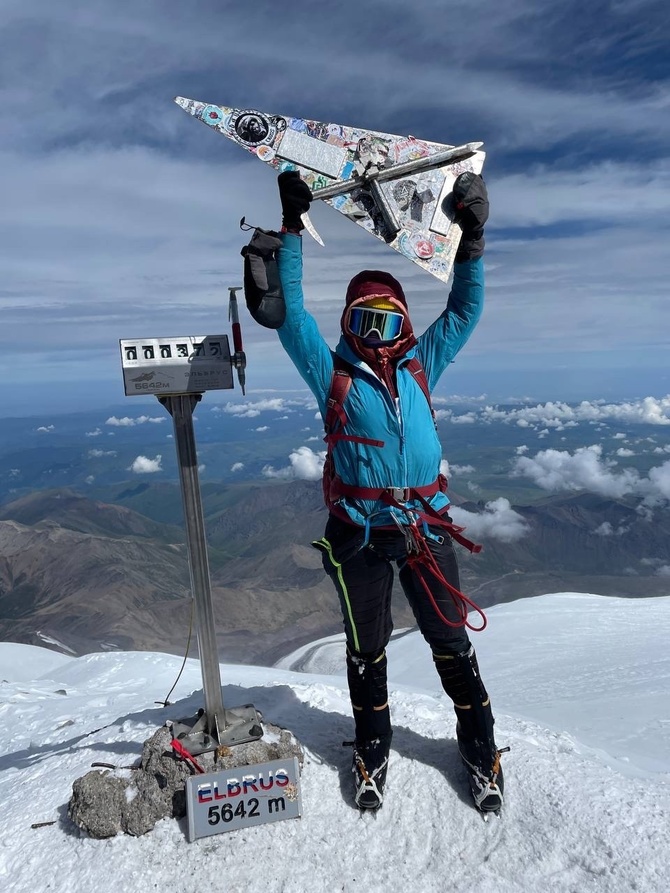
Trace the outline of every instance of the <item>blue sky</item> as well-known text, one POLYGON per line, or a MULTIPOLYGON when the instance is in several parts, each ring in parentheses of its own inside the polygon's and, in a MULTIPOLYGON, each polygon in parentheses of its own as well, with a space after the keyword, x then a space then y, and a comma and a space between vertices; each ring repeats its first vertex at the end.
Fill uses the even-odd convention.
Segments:
MULTIPOLYGON (((124 401, 117 339, 227 331, 227 287, 241 283, 241 216, 267 228, 280 224, 274 173, 190 118, 171 101, 175 95, 452 142, 483 140, 492 209, 487 235, 487 308, 476 334, 443 380, 443 392, 571 399, 663 396, 670 393, 668 304, 670 181, 669 23, 666 4, 652 0, 590 3, 514 0, 341 2, 337 4, 150 0, 60 0, 5 0, 0 11, 0 315, 0 375, 7 388, 4 412, 124 401)), ((417 331, 438 315, 446 297, 442 285, 322 204, 311 213, 327 247, 305 240, 307 302, 334 344, 344 289, 351 276, 364 267, 389 268, 404 283, 417 331)), ((250 393, 303 387, 271 333, 257 327, 243 311, 250 393)))

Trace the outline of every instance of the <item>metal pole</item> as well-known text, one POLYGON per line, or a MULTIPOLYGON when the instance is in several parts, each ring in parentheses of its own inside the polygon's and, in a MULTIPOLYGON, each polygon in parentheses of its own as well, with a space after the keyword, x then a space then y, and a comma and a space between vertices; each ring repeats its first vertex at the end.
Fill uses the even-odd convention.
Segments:
POLYGON ((222 699, 221 682, 215 629, 203 512, 200 494, 197 459, 193 423, 193 408, 201 398, 202 394, 182 394, 167 396, 159 399, 170 413, 173 421, 185 522, 190 574, 196 613, 198 643, 202 672, 207 730, 210 735, 218 739, 218 731, 226 727, 225 713, 222 699))
MULTIPOLYGON (((223 705, 219 660, 212 603, 208 557, 193 424, 193 410, 204 394, 189 387, 195 382, 205 390, 233 388, 233 367, 227 335, 120 340, 125 389, 128 396, 144 394, 151 390, 172 417, 179 469, 191 587, 195 611, 205 707, 198 710, 195 717, 170 722, 172 734, 193 755, 217 749, 220 745, 231 746, 259 739, 263 736, 262 717, 251 703, 226 710, 223 705)), ((236 319, 236 364, 243 385, 244 355, 241 348, 241 333, 236 319)))
POLYGON ((383 182, 398 179, 406 175, 424 172, 451 163, 464 160, 475 155, 482 143, 470 143, 443 150, 432 155, 394 165, 388 168, 376 169, 359 177, 344 181, 340 181, 313 191, 313 200, 331 198, 339 195, 348 193, 358 187, 364 187, 372 181, 383 182))

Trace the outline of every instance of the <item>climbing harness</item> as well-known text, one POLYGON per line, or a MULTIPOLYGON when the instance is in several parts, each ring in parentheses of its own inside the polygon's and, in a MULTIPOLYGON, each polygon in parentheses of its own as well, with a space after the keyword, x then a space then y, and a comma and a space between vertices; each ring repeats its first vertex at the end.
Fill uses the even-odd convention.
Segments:
MULTIPOLYGON (((447 489, 447 480, 441 473, 433 483, 424 486, 401 488, 376 488, 345 484, 336 473, 332 453, 333 444, 342 440, 380 447, 384 446, 384 441, 343 433, 347 420, 344 403, 352 383, 352 367, 337 354, 333 354, 334 367, 324 421, 326 435, 324 439, 328 447, 323 474, 323 488, 325 501, 331 512, 341 498, 381 501, 403 513, 408 522, 402 523, 394 512, 393 520, 405 537, 408 564, 416 574, 433 607, 441 621, 452 627, 464 626, 474 631, 482 631, 487 625, 486 615, 471 599, 446 580, 428 546, 424 532, 419 528, 419 524, 437 526, 453 539, 473 553, 479 553, 482 547, 463 536, 464 527, 457 525, 436 511, 427 500, 432 496, 447 489), (440 609, 426 581, 424 571, 430 573, 450 594, 457 611, 458 621, 449 621, 440 609), (481 626, 474 626, 467 619, 470 608, 478 613, 482 621, 481 626), (409 501, 419 502, 421 509, 408 506, 409 501)), ((435 418, 426 374, 418 359, 414 356, 407 362, 407 367, 419 385, 435 418)), ((367 534, 361 548, 369 543, 367 534)))

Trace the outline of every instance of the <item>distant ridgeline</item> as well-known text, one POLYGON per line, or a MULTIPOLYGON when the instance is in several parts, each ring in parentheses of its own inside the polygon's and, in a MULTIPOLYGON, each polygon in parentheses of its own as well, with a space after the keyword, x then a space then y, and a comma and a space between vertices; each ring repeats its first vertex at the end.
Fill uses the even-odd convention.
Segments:
MULTIPOLYGON (((69 489, 37 491, 0 506, 0 640, 49 645, 78 653, 116 648, 181 652, 187 637, 191 602, 179 487, 176 483, 127 483, 108 487, 98 500, 69 489)), ((288 483, 202 485, 218 638, 223 661, 270 663, 298 645, 341 630, 339 610, 323 572, 319 554, 308 544, 322 532, 325 521, 320 482, 292 481, 288 483)), ((480 556, 459 549, 464 587, 483 606, 556 591, 581 591, 628 597, 670 594, 670 578, 663 571, 670 533, 670 513, 663 509, 638 513, 639 500, 614 500, 585 493, 550 498, 512 508, 527 526, 524 535, 508 543, 492 534, 477 537, 485 546, 480 556)), ((397 628, 414 625, 403 599, 396 599, 394 615, 397 628)), ((456 506, 476 516, 485 508, 452 495, 456 506)))

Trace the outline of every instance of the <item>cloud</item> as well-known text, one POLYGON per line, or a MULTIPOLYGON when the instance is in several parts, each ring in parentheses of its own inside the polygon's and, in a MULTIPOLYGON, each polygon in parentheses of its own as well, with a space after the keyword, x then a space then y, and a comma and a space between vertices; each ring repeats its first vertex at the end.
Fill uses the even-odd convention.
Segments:
MULTIPOLYGON (((593 401, 582 401, 577 404, 558 402, 551 402, 511 409, 502 409, 492 406, 485 407, 479 414, 478 418, 484 422, 503 422, 518 425, 522 427, 539 425, 560 430, 568 425, 573 426, 581 422, 600 422, 614 420, 627 423, 665 426, 670 425, 670 394, 662 398, 649 396, 637 401, 626 401, 619 403, 601 403, 593 401)), ((620 439, 626 436, 619 433, 613 437, 620 439)))
POLYGON ((665 161, 660 159, 646 166, 643 177, 644 189, 632 179, 633 167, 630 163, 616 163, 609 160, 593 163, 576 171, 572 168, 560 170, 538 165, 529 170, 497 178, 493 191, 498 203, 496 214, 497 225, 521 227, 526 226, 546 226, 567 220, 596 221, 608 220, 609 224, 629 224, 631 205, 650 222, 656 218, 661 222, 670 215, 670 172, 665 161))
POLYGON ((642 503, 635 508, 636 514, 637 514, 643 522, 648 523, 653 523, 653 511, 651 507, 642 503))
POLYGON ((628 532, 630 528, 623 525, 620 525, 615 529, 611 523, 607 521, 604 521, 592 532, 596 535, 605 537, 608 536, 621 536, 628 532))
POLYGON ((607 496, 618 498, 630 493, 639 480, 639 474, 633 470, 628 470, 617 475, 602 460, 602 447, 597 445, 578 448, 574 454, 553 449, 538 452, 533 458, 525 456, 519 457, 515 460, 513 476, 523 476, 532 479, 535 484, 548 491, 573 490, 585 490, 607 496))
POLYGON ((51 425, 38 427, 36 430, 39 433, 49 433, 55 430, 55 427, 52 423, 51 425))
POLYGON ((240 462, 235 462, 231 467, 231 472, 236 472, 240 471, 244 469, 244 463, 240 462))
POLYGON ((670 500, 670 459, 662 464, 664 465, 651 468, 648 473, 649 486, 664 499, 670 500))
POLYGON ((135 418, 126 417, 120 418, 113 416, 109 417, 105 422, 106 425, 117 427, 131 427, 149 423, 152 424, 159 424, 165 422, 168 416, 154 417, 143 415, 135 418))
POLYGON ((234 403, 230 402, 220 407, 214 407, 212 411, 231 415, 242 418, 250 418, 257 417, 261 412, 272 411, 284 411, 286 404, 285 398, 270 398, 254 402, 242 403, 234 403))
POLYGON ((529 528, 524 518, 512 509, 508 500, 501 497, 486 504, 482 513, 473 513, 456 506, 450 506, 449 513, 455 523, 467 528, 467 537, 478 540, 495 539, 505 542, 513 542, 523 537, 528 532, 529 528))
POLYGON ((552 449, 539 452, 533 457, 525 456, 517 457, 514 461, 512 475, 516 477, 528 477, 541 488, 552 492, 584 490, 604 496, 617 499, 630 495, 641 497, 650 505, 670 498, 670 459, 660 466, 649 469, 647 478, 642 477, 636 469, 616 470, 614 462, 602 459, 603 448, 600 444, 577 448, 574 453, 552 449))
POLYGON ((155 473, 163 470, 161 464, 162 458, 160 454, 157 454, 154 460, 142 455, 137 456, 129 468, 133 473, 141 474, 146 473, 155 473))
MULTIPOLYGON (((230 415, 240 418, 254 418, 264 412, 284 413, 282 415, 276 416, 271 420, 275 421, 287 419, 298 410, 313 410, 317 405, 314 397, 310 394, 296 398, 280 397, 264 398, 259 400, 240 403, 231 401, 221 405, 217 405, 212 408, 212 412, 230 415)), ((281 359, 285 359, 283 353, 281 359)))
POLYGON ((434 406, 438 406, 444 404, 452 406, 462 404, 472 405, 473 404, 481 404, 485 403, 487 398, 484 394, 477 396, 468 396, 460 394, 450 394, 443 396, 432 396, 432 401, 434 406))
POLYGON ((289 454, 290 465, 278 470, 267 464, 262 470, 264 477, 286 480, 296 479, 313 480, 319 480, 322 476, 324 463, 326 456, 326 451, 315 452, 303 445, 289 454))
POLYGON ((475 470, 474 466, 470 465, 458 465, 454 464, 449 466, 450 474, 461 475, 470 474, 474 472, 475 470))
POLYGON ((107 451, 99 449, 92 449, 88 451, 88 456, 93 458, 106 457, 112 457, 117 455, 117 451, 107 451))
POLYGON ((456 416, 452 416, 451 422, 455 424, 474 424, 476 421, 476 414, 472 412, 467 413, 462 415, 456 416))
POLYGON ((85 435, 87 437, 96 437, 101 435, 103 431, 99 428, 97 428, 89 432, 86 432, 85 435))
MULTIPOLYGON (((0 343, 6 379, 28 351, 32 357, 23 374, 58 385, 79 380, 84 367, 90 380, 118 381, 118 338, 155 331, 157 294, 163 331, 180 331, 186 319, 194 332, 220 319, 220 283, 240 281, 240 216, 276 225, 280 213, 272 171, 191 119, 170 102, 175 92, 195 92, 199 98, 330 120, 336 95, 339 121, 447 142, 485 138, 492 212, 487 234, 487 309, 466 356, 486 360, 495 375, 523 364, 560 371, 560 382, 581 362, 589 373, 610 366, 665 368, 669 334, 658 322, 667 306, 667 223, 670 207, 670 178, 666 157, 670 131, 663 57, 667 13, 659 1, 586 6, 573 3, 478 0, 450 4, 448 30, 424 27, 444 13, 438 0, 371 0, 365 7, 347 0, 337 5, 301 4, 300 16, 282 18, 268 0, 247 4, 198 3, 198 13, 174 0, 143 0, 130 14, 107 0, 89 0, 84 11, 72 0, 7 0, 0 9, 0 125, 3 135, 0 176, 3 278, 0 343), (281 77, 260 80, 248 62, 250 33, 256 58, 281 77), (300 58, 286 66, 285 46, 301 43, 300 58), (425 89, 433 84, 458 84, 458 89, 425 89), (39 109, 39 114, 19 114, 16 109, 39 109)), ((346 280, 364 267, 388 268, 406 284, 416 331, 422 331, 445 306, 442 286, 319 202, 312 213, 327 245, 318 251, 305 239, 305 294, 329 343, 335 343, 346 280)), ((275 335, 243 320, 249 371, 275 388, 296 379, 275 335)), ((590 374, 578 379, 579 392, 598 392, 590 374)), ((460 413, 455 424, 472 424, 473 417, 460 413)))
POLYGON ((447 410, 437 409, 435 412, 436 419, 441 420, 447 419, 454 424, 474 424, 477 420, 477 416, 475 412, 470 412, 460 415, 454 415, 452 410, 447 410))

